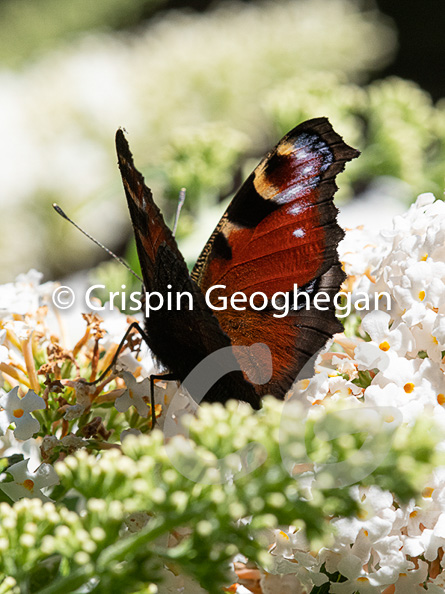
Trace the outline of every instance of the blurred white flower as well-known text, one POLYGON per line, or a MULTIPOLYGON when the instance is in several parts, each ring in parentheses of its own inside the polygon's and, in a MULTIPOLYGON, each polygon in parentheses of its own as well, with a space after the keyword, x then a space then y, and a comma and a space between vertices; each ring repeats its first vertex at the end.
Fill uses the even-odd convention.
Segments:
POLYGON ((424 351, 433 362, 440 363, 442 356, 442 352, 445 348, 439 342, 435 333, 441 338, 438 326, 440 322, 439 316, 432 310, 427 310, 423 319, 419 324, 413 327, 412 332, 414 338, 415 346, 410 355, 415 357, 419 351, 424 351))
POLYGON ((145 378, 142 382, 138 382, 133 375, 128 372, 122 372, 122 376, 126 384, 127 388, 123 394, 115 400, 115 408, 120 412, 126 412, 133 405, 142 417, 147 417, 150 409, 149 407, 143 398, 150 398, 150 382, 148 378, 145 378))
POLYGON ((49 282, 44 284, 40 284, 43 274, 32 269, 28 273, 18 275, 15 282, 4 284, 0 286, 0 317, 13 313, 21 315, 31 314, 35 313, 38 307, 44 302, 48 302, 56 283, 49 282))
POLYGON ((158 426, 162 431, 168 415, 169 421, 173 420, 175 424, 179 425, 181 417, 185 415, 194 415, 199 406, 182 385, 178 385, 177 381, 167 381, 159 380, 155 382, 155 402, 161 405, 161 414, 156 420, 158 426))
POLYGON ((435 579, 431 579, 427 582, 426 587, 426 591, 430 594, 442 594, 445 590, 445 572, 441 572, 435 579))
POLYGON ((413 348, 413 338, 406 324, 402 323, 396 324, 391 324, 391 318, 389 314, 382 311, 376 310, 367 314, 362 321, 362 329, 366 331, 370 336, 373 342, 377 343, 380 349, 384 352, 391 350, 402 356, 413 348))
POLYGON ((443 414, 442 406, 445 401, 445 376, 437 365, 429 359, 417 359, 409 360, 403 357, 393 356, 390 360, 390 364, 384 371, 380 371, 373 380, 371 385, 365 390, 365 403, 371 406, 394 406, 401 411, 405 422, 412 422, 422 413, 430 409, 435 410, 435 417, 443 414))
POLYGON ((15 423, 14 435, 17 439, 26 440, 32 437, 40 428, 40 423, 30 413, 36 410, 42 410, 46 408, 45 400, 30 389, 22 399, 18 395, 18 386, 14 389, 0 397, 0 407, 4 408, 0 412, 0 427, 4 434, 11 423, 15 423))
POLYGON ((28 465, 29 459, 19 462, 9 467, 6 471, 13 476, 13 481, 0 483, 0 487, 14 502, 24 497, 33 498, 38 498, 44 502, 52 500, 43 493, 42 489, 56 485, 59 481, 57 474, 52 466, 48 464, 41 464, 36 471, 32 472, 28 471, 28 465))
MULTIPOLYGON (((32 332, 32 327, 28 324, 22 321, 16 320, 7 320, 3 325, 5 329, 13 333, 16 338, 20 341, 24 341, 28 339, 32 332)), ((8 312, 9 315, 12 312, 8 312)))

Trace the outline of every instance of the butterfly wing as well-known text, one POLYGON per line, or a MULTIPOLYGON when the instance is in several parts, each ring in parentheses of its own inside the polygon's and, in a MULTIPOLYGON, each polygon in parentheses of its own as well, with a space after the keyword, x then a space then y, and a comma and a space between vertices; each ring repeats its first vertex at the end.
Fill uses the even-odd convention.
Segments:
POLYGON ((342 327, 336 318, 332 298, 337 293, 344 278, 336 249, 344 233, 336 222, 337 210, 332 200, 336 189, 335 177, 343 169, 346 162, 358 156, 359 152, 345 144, 326 118, 318 118, 302 123, 290 132, 266 155, 235 196, 205 247, 192 272, 192 277, 204 293, 216 284, 227 287, 218 291, 218 295, 242 292, 249 299, 255 292, 262 292, 270 300, 275 293, 283 292, 282 300, 290 298, 295 284, 310 295, 312 301, 309 309, 296 307, 287 317, 277 317, 278 312, 271 307, 259 312, 249 306, 244 313, 231 308, 215 312, 221 327, 230 338, 233 345, 249 345, 258 342, 266 343, 272 351, 273 373, 271 381, 255 388, 259 397, 268 393, 283 397, 306 362, 342 327), (328 307, 325 311, 315 307, 313 300, 317 292, 326 292, 330 298, 328 307))
MULTIPOLYGON (((146 292, 160 294, 164 305, 160 309, 150 311, 144 322, 149 348, 159 360, 178 380, 183 381, 192 370, 209 354, 217 350, 231 345, 230 338, 222 330, 216 318, 205 302, 202 292, 190 276, 185 262, 172 233, 166 224, 141 173, 135 168, 132 155, 122 130, 116 132, 116 145, 118 160, 133 227, 146 292), (170 293, 174 298, 177 293, 191 293, 193 306, 189 308, 187 299, 181 301, 182 308, 168 308, 168 297, 170 293)), ((232 397, 248 401, 256 408, 259 404, 259 399, 252 385, 244 379, 240 370, 224 375, 211 389, 207 395, 206 400, 223 402, 232 397)), ((240 367, 234 359, 232 368, 240 367)))

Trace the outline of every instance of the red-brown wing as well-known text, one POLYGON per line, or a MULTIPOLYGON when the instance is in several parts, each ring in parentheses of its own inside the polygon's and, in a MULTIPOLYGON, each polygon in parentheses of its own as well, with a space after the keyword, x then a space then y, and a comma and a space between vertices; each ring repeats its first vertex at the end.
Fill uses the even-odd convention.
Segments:
POLYGON ((153 285, 155 278, 155 263, 159 247, 163 244, 167 245, 170 249, 179 259, 184 260, 172 233, 165 223, 162 214, 154 201, 151 190, 146 186, 143 176, 134 165, 133 158, 123 131, 119 129, 116 133, 116 148, 120 170, 134 231, 140 264, 146 291, 154 291, 153 285))
MULTIPOLYGON (((229 337, 223 332, 216 318, 206 304, 202 292, 190 276, 184 259, 170 230, 166 225, 160 212, 153 200, 151 191, 145 184, 143 177, 134 165, 133 158, 123 132, 119 129, 116 135, 116 146, 119 165, 132 221, 145 289, 149 293, 156 292, 162 296, 164 305, 160 309, 151 311, 144 323, 148 345, 156 357, 178 380, 183 381, 194 368, 208 355, 231 344, 229 337), (173 304, 176 293, 191 293, 194 307, 190 308, 186 299, 179 309, 168 307, 168 296, 173 294, 173 304)), ((237 370, 223 376, 207 393, 206 400, 224 402, 231 398, 237 398, 249 402, 253 407, 258 408, 260 399, 254 388, 237 370)), ((237 369, 237 361, 233 360, 233 369, 237 369)))
MULTIPOLYGON (((336 222, 337 210, 333 202, 333 196, 336 190, 335 177, 343 169, 346 162, 358 156, 359 152, 348 146, 334 130, 326 118, 317 118, 303 123, 287 134, 260 163, 235 196, 205 247, 192 272, 192 276, 204 293, 213 285, 226 285, 226 290, 217 292, 228 296, 241 290, 247 297, 256 292, 262 292, 270 299, 275 292, 292 292, 295 283, 313 296, 319 291, 326 291, 331 298, 337 293, 344 278, 338 258, 337 246, 344 233, 336 222)), ((283 318, 276 318, 271 308, 258 312, 248 307, 244 313, 230 309, 215 312, 221 326, 235 345, 248 345, 262 341, 271 348, 273 363, 273 376, 269 384, 257 388, 257 394, 271 393, 282 398, 306 361, 321 348, 334 333, 341 330, 331 301, 328 311, 317 310, 312 302, 310 310, 300 309, 283 318)))

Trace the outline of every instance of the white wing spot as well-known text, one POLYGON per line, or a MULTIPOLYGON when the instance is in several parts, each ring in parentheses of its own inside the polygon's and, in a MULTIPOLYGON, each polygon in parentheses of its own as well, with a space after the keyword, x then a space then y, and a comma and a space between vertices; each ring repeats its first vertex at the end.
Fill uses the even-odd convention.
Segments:
POLYGON ((295 204, 291 206, 290 206, 287 212, 292 215, 297 215, 304 211, 307 207, 305 205, 301 204, 295 204))
POLYGON ((307 193, 307 184, 303 182, 294 185, 281 192, 277 194, 273 197, 273 201, 278 204, 285 204, 294 200, 297 195, 307 193))

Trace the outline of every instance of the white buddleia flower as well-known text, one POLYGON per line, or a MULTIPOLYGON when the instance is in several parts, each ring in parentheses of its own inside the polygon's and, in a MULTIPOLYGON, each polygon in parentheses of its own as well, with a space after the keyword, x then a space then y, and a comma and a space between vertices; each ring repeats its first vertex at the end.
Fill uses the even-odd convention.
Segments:
POLYGON ((142 382, 138 382, 132 374, 128 372, 122 372, 122 376, 127 387, 123 394, 116 399, 115 404, 115 408, 120 412, 125 412, 132 406, 134 406, 139 414, 144 417, 147 417, 150 409, 144 399, 150 397, 150 382, 148 378, 145 378, 142 382))
POLYGON ((0 489, 14 501, 18 500, 25 497, 32 498, 37 498, 45 502, 52 500, 43 493, 42 489, 56 485, 59 481, 57 474, 53 467, 48 464, 42 464, 33 472, 28 471, 28 466, 29 458, 14 464, 7 469, 7 473, 13 476, 13 481, 0 483, 0 489))
POLYGON ((41 410, 46 408, 45 400, 30 389, 22 399, 18 395, 18 386, 0 398, 0 405, 3 409, 0 413, 0 427, 4 434, 9 427, 13 422, 15 424, 14 435, 18 440, 26 440, 32 437, 40 428, 40 422, 30 414, 36 410, 41 410))

